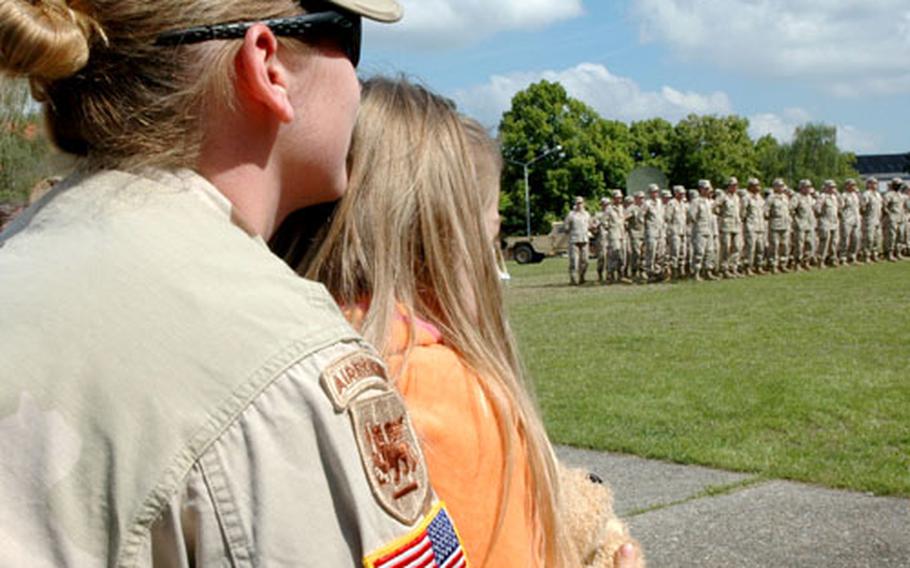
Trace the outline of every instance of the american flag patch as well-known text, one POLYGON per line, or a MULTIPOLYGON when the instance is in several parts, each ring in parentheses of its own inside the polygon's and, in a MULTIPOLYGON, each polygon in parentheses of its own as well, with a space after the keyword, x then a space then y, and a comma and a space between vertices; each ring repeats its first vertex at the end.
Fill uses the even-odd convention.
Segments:
POLYGON ((460 541, 451 519, 442 503, 438 503, 417 529, 402 539, 364 559, 365 568, 461 568, 469 566, 460 541))

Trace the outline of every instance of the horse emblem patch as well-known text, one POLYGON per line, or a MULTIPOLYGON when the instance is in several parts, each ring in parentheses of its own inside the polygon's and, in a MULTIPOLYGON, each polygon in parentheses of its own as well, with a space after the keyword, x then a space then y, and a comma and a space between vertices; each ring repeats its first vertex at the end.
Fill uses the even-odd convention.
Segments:
POLYGON ((413 525, 426 510, 430 495, 427 468, 415 434, 403 402, 397 392, 387 391, 375 396, 363 397, 353 402, 350 407, 350 413, 361 459, 373 494, 382 507, 395 518, 406 525, 413 525))

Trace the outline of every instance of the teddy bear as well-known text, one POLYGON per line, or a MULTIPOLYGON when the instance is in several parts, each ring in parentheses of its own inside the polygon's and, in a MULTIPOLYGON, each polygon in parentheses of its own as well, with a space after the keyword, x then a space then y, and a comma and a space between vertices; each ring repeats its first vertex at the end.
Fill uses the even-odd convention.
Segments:
POLYGON ((609 486, 598 477, 580 468, 572 468, 560 465, 561 516, 568 534, 572 535, 581 565, 586 568, 614 568, 614 555, 623 544, 630 543, 638 550, 638 568, 644 568, 645 562, 640 544, 632 538, 624 522, 617 517, 613 509, 613 496, 609 486))

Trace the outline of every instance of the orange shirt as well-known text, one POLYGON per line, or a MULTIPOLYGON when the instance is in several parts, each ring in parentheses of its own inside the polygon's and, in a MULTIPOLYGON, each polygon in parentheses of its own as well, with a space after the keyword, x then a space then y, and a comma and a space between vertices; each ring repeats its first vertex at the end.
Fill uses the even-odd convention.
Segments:
MULTIPOLYGON (((397 378, 397 385, 405 400, 427 461, 431 482, 441 500, 445 502, 463 541, 469 563, 476 567, 529 567, 542 566, 537 544, 539 537, 529 491, 530 472, 523 438, 516 435, 513 444, 514 461, 504 522, 497 540, 491 543, 503 487, 501 479, 505 460, 499 430, 491 404, 480 385, 478 375, 466 366, 453 350, 443 344, 440 332, 432 325, 421 320, 416 321, 416 343, 405 362, 403 353, 408 343, 408 328, 403 317, 393 325, 393 354, 387 362, 392 376, 397 378)), ((349 319, 358 320, 363 313, 349 313, 349 319)))

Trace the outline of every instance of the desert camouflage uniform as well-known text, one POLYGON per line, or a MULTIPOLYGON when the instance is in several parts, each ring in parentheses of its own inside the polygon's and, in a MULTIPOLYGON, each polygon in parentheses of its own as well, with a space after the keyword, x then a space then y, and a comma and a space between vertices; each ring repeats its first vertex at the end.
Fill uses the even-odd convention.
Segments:
POLYGON ((684 272, 686 256, 687 224, 687 214, 688 208, 685 202, 673 198, 667 205, 666 209, 667 213, 666 220, 668 239, 669 261, 671 267, 674 273, 674 277, 679 278, 684 272))
POLYGON ((842 262, 848 262, 852 263, 856 261, 859 251, 861 242, 860 219, 860 195, 854 190, 848 190, 840 196, 841 204, 841 239, 840 256, 842 262))
POLYGON ((581 211, 571 210, 565 219, 563 230, 569 234, 569 246, 568 250, 570 283, 575 284, 584 284, 588 261, 588 253, 589 233, 591 222, 591 215, 583 209, 581 211))
POLYGON ((659 259, 662 237, 664 233, 664 206, 658 196, 654 195, 644 203, 643 209, 644 223, 644 257, 644 270, 652 279, 662 273, 659 259))
POLYGON ((899 250, 899 243, 900 227, 903 221, 904 198, 898 190, 898 187, 892 182, 882 201, 883 215, 884 253, 889 260, 896 260, 899 250))
POLYGON ((797 192, 791 199, 791 216, 793 221, 794 243, 794 264, 807 269, 814 256, 814 252, 816 220, 812 197, 797 192))
POLYGON ((763 197, 757 192, 749 192, 743 202, 743 212, 744 252, 743 265, 747 273, 761 269, 765 255, 765 241, 766 225, 764 215, 764 209, 765 203, 763 197))
POLYGON ((626 230, 629 246, 629 250, 627 258, 628 276, 632 278, 637 278, 640 274, 642 267, 642 258, 644 234, 644 213, 641 206, 634 203, 625 208, 626 230))
POLYGON ((622 204, 610 204, 605 211, 604 219, 605 237, 607 245, 607 282, 621 281, 626 262, 626 251, 625 212, 622 204))
POLYGON ((782 192, 775 192, 770 195, 765 205, 765 215, 768 221, 769 231, 769 261, 771 270, 775 272, 780 269, 786 270, 790 253, 791 227, 790 205, 786 194, 782 192))
POLYGON ((868 188, 861 193, 860 203, 862 218, 862 249, 865 262, 876 261, 882 249, 882 196, 877 190, 868 188))
POLYGON ((717 200, 714 206, 714 210, 717 215, 720 232, 720 268, 725 276, 733 276, 737 272, 739 256, 737 240, 742 229, 742 223, 740 215, 740 204, 739 197, 734 193, 724 193, 717 200))
POLYGON ((710 278, 710 273, 713 268, 713 250, 715 245, 714 220, 710 202, 705 196, 698 196, 690 206, 688 213, 691 218, 693 226, 693 238, 692 242, 693 254, 692 274, 696 279, 700 279, 704 271, 710 278))
POLYGON ((838 196, 826 189, 818 199, 814 208, 817 218, 819 241, 818 257, 820 267, 829 264, 837 265, 838 261, 838 249, 837 236, 839 225, 839 203, 838 196))

